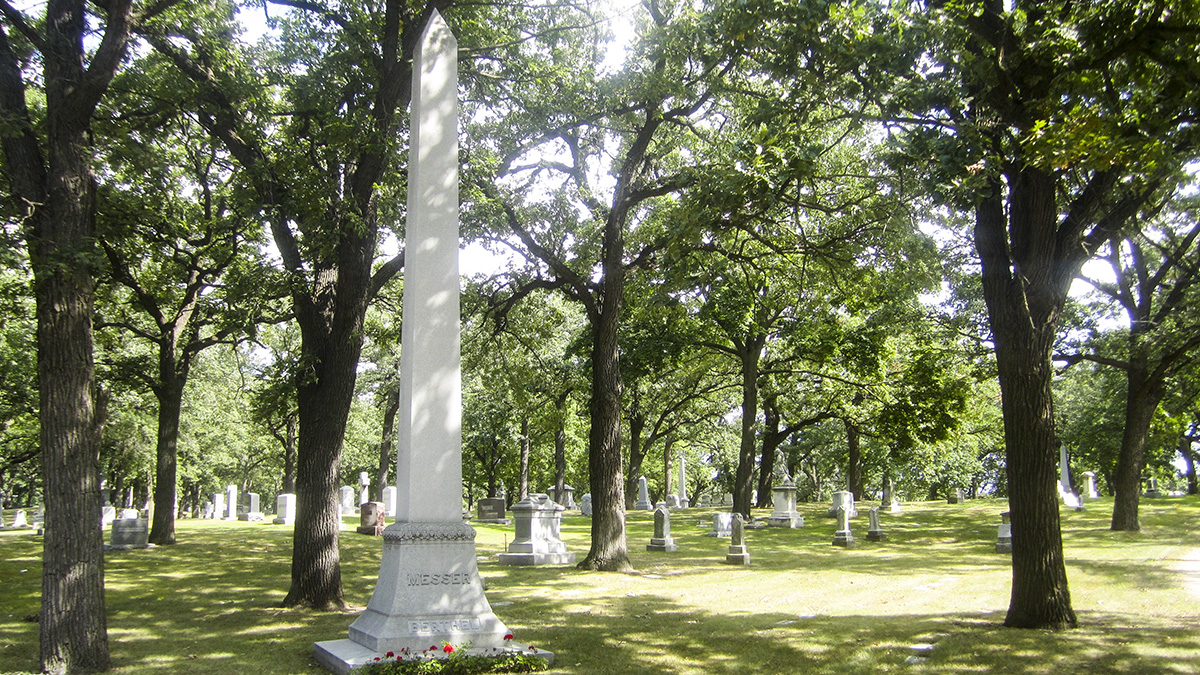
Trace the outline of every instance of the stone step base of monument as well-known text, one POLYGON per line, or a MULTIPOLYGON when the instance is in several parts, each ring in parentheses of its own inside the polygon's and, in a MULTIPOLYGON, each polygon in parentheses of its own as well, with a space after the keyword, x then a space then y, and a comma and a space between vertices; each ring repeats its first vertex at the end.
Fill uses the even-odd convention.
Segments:
POLYGON ((498 562, 503 565, 518 566, 547 565, 563 565, 576 564, 576 553, 569 552, 567 553, 502 553, 497 556, 498 562))
POLYGON ((660 539, 656 538, 652 538, 650 542, 646 547, 646 551, 665 552, 673 552, 677 550, 677 546, 674 542, 673 538, 660 539))
MULTIPOLYGON (((390 659, 383 653, 372 650, 349 639, 341 639, 314 643, 314 658, 323 667, 337 675, 345 675, 356 668, 390 659)), ((546 660, 548 665, 553 665, 554 653, 535 648, 522 644, 511 643, 502 650, 494 649, 456 648, 458 652, 470 656, 500 657, 507 653, 515 652, 538 657, 546 660)), ((437 658, 446 658, 450 656, 439 650, 430 654, 437 658)))
POLYGON ((881 542, 889 540, 887 536, 883 531, 871 531, 869 530, 866 537, 869 541, 876 542, 881 542))
POLYGON ((771 527, 780 527, 792 529, 801 528, 805 527, 805 521, 802 516, 796 515, 794 516, 772 516, 768 518, 767 525, 771 527))
POLYGON ((857 546, 855 540, 851 533, 838 531, 835 535, 832 545, 841 547, 850 548, 857 546))

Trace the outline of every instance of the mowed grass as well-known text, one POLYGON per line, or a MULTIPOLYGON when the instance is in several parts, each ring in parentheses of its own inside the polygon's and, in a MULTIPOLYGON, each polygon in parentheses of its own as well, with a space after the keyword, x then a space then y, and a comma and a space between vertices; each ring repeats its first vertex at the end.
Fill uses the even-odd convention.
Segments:
MULTIPOLYGON (((728 540, 705 537, 712 508, 674 512, 672 528, 679 550, 670 554, 645 551, 653 526, 650 512, 629 512, 628 542, 636 574, 579 572, 572 567, 504 568, 494 558, 512 537, 512 527, 476 525, 480 567, 494 611, 522 641, 556 653, 555 673, 589 674, 630 673, 731 674, 738 673, 1080 673, 1200 673, 1200 498, 1143 499, 1141 533, 1110 533, 1111 500, 1089 502, 1087 512, 1061 511, 1071 593, 1081 628, 1063 631, 1003 629, 1010 588, 1009 557, 994 553, 996 529, 1005 501, 978 500, 961 506, 935 502, 905 503, 903 513, 881 515, 888 542, 867 542, 865 509, 852 525, 859 547, 847 550, 831 546, 835 526, 824 505, 801 505, 806 528, 748 530, 749 568, 723 564, 728 540), (907 662, 918 644, 934 645, 924 663, 907 662)), ((108 628, 114 673, 322 673, 310 658, 314 641, 341 639, 375 587, 382 540, 343 531, 340 546, 345 597, 354 606, 344 613, 279 608, 289 583, 291 528, 267 524, 181 520, 176 546, 106 553, 108 628)), ((27 532, 0 532, 0 672, 36 671, 41 538, 27 532)), ((582 560, 588 548, 590 520, 574 513, 563 520, 563 538, 582 560)))

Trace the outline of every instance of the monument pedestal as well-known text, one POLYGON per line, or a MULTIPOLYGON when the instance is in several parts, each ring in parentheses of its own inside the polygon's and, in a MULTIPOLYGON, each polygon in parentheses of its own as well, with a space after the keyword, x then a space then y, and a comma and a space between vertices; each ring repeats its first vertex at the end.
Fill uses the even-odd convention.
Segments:
MULTIPOLYGON (((494 614, 485 596, 477 566, 474 529, 468 523, 431 523, 396 523, 384 529, 384 545, 377 585, 365 611, 349 628, 349 639, 316 642, 314 653, 318 662, 335 673, 343 674, 389 652, 400 653, 403 648, 416 654, 447 641, 457 648, 469 642, 473 651, 483 653, 494 648, 502 651, 523 648, 503 639, 510 631, 494 614)), ((552 654, 539 650, 538 655, 551 660, 552 654)))

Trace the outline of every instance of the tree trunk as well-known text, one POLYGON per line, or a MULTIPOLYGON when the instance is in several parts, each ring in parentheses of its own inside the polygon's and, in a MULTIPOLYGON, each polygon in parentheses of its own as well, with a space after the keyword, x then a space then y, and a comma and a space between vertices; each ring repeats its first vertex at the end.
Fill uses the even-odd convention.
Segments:
MULTIPOLYGON (((604 267, 604 293, 599 314, 593 318, 593 342, 591 352, 592 380, 592 394, 590 402, 589 469, 593 509, 590 550, 578 568, 605 571, 629 571, 633 569, 628 557, 625 527, 625 503, 624 476, 621 447, 621 409, 622 381, 619 362, 618 334, 624 279, 621 256, 623 237, 619 232, 609 232, 606 241, 607 250, 604 267)), ((607 228, 612 230, 613 216, 607 228)))
POLYGON ((156 470, 153 495, 154 505, 153 522, 148 541, 157 545, 168 545, 176 543, 175 528, 177 489, 177 445, 183 394, 186 377, 178 375, 173 350, 164 348, 160 352, 160 363, 159 384, 157 390, 159 407, 156 452, 156 470))
POLYGON ((843 419, 847 437, 848 461, 847 472, 848 482, 848 490, 853 494, 853 499, 858 500, 864 499, 864 491, 862 473, 861 435, 859 425, 849 418, 843 419))
POLYGON ((755 451, 757 443, 758 388, 757 383, 759 361, 764 338, 750 337, 740 352, 742 383, 742 415, 739 458, 735 479, 733 513, 740 513, 749 520, 752 498, 755 451))
POLYGON ((384 489, 389 485, 389 470, 391 466, 395 449, 395 438, 394 423, 399 409, 399 388, 397 388, 394 395, 389 391, 385 406, 377 470, 372 493, 372 499, 382 502, 384 489))
POLYGON ((1036 628, 1075 627, 1077 620, 1071 604, 1063 556, 1056 479, 1058 458, 1053 415, 1051 355, 1060 314, 1071 278, 1056 258, 1055 181, 1038 169, 1023 169, 1010 176, 1008 209, 1004 207, 1003 186, 997 178, 976 204, 975 243, 980 256, 984 294, 994 341, 1001 392, 1013 541, 1011 598, 1005 626, 1036 628), (1026 237, 1009 246, 1010 217, 1012 230, 1026 237))
POLYGON ((763 406, 765 419, 764 429, 762 435, 762 449, 760 459, 757 487, 757 495, 756 508, 767 508, 773 505, 772 485, 777 449, 784 437, 780 430, 781 420, 777 404, 777 394, 772 394, 764 398, 763 406))
MULTIPOLYGON (((555 426, 554 441, 555 475, 554 480, 556 494, 561 499, 564 494, 566 483, 565 479, 566 465, 565 449, 566 445, 566 436, 562 413, 565 403, 560 404, 556 403, 556 408, 558 409, 560 422, 555 426)), ((528 418, 523 421, 527 435, 528 418)), ((564 402, 565 398, 559 400, 564 402)))
POLYGON ((1138 356, 1131 359, 1126 375, 1128 384, 1123 435, 1114 478, 1114 505, 1110 528, 1114 531, 1140 531, 1138 515, 1142 475, 1145 465, 1145 445, 1151 423, 1161 397, 1161 389, 1153 386, 1147 372, 1147 362, 1144 356, 1138 356))
POLYGON ((1192 449, 1192 439, 1185 433, 1181 436, 1178 447, 1178 450, 1185 462, 1188 486, 1188 490, 1187 494, 1192 495, 1200 493, 1196 472, 1196 456, 1192 449))
POLYGON ((625 473, 625 498, 624 503, 626 509, 632 509, 638 490, 638 484, 645 456, 648 451, 642 435, 645 427, 645 420, 639 409, 635 400, 628 415, 629 427, 629 463, 625 473))
MULTIPOLYGON (((664 440, 663 457, 663 482, 664 500, 666 495, 672 494, 670 489, 672 485, 672 455, 673 437, 668 434, 664 440)), ((678 488, 674 494, 679 495, 678 488)))
POLYGON ((527 419, 523 419, 523 432, 520 438, 520 463, 519 470, 517 502, 527 498, 529 494, 530 452, 530 438, 527 425, 527 419))
POLYGON ((298 433, 296 416, 288 415, 286 422, 284 444, 284 466, 282 480, 282 492, 294 494, 296 490, 296 472, 298 433))
POLYGON ((21 67, 7 38, 8 26, 0 27, 0 110, 5 128, 0 138, 5 157, 7 193, 23 212, 7 214, 9 219, 25 223, 25 237, 34 276, 37 324, 37 368, 45 518, 39 651, 41 670, 50 674, 106 670, 111 660, 107 641, 99 475, 100 417, 94 399, 93 316, 94 184, 90 121, 126 51, 131 13, 129 0, 110 2, 101 43, 85 51, 83 37, 89 28, 83 0, 50 0, 46 6, 40 57, 45 94, 45 152, 29 116, 21 67))

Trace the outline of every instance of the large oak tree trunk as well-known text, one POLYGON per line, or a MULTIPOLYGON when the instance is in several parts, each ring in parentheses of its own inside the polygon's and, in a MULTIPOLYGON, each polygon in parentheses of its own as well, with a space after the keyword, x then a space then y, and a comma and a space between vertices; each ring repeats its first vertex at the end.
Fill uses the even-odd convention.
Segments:
POLYGON ((1035 168, 1017 172, 1009 188, 1008 214, 1005 208, 1003 188, 997 179, 976 205, 975 239, 982 266, 982 283, 995 345, 1004 422, 1009 498, 1013 538, 1011 599, 1005 625, 1014 627, 1051 628, 1075 627, 1062 550, 1058 500, 1055 483, 1058 456, 1053 414, 1051 355, 1059 317, 1071 278, 1055 260, 1055 181, 1035 168), (1006 243, 1010 227, 1023 237, 1011 250, 1006 243), (1010 262, 1010 249, 1017 263, 1010 262))
MULTIPOLYGON (((628 571, 633 569, 628 557, 625 527, 625 497, 621 447, 621 378, 617 337, 620 295, 612 295, 613 305, 605 307, 595 325, 592 349, 592 397, 590 402, 589 467, 593 512, 591 527, 592 544, 587 556, 577 566, 582 569, 609 571, 628 571)), ((613 271, 610 275, 621 273, 613 271)))

